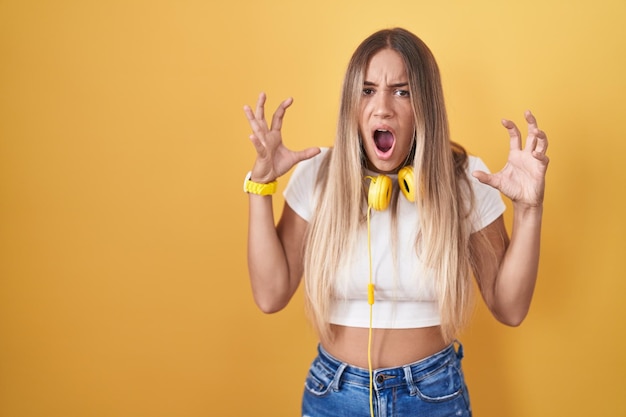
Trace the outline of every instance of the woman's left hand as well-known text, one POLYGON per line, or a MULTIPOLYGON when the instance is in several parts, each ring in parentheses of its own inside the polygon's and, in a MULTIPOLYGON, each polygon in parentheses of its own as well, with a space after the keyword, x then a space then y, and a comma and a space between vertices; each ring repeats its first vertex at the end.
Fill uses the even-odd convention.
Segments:
POLYGON ((473 174, 478 180, 495 188, 508 197, 516 205, 522 205, 528 207, 537 207, 542 205, 544 196, 545 184, 545 176, 549 160, 546 154, 548 143, 546 134, 538 128, 536 120, 530 111, 525 111, 525 118, 528 124, 528 134, 524 148, 522 148, 522 141, 520 132, 515 124, 508 120, 503 120, 502 124, 508 131, 510 139, 510 149, 507 163, 501 171, 491 174, 481 171, 474 171, 473 174))

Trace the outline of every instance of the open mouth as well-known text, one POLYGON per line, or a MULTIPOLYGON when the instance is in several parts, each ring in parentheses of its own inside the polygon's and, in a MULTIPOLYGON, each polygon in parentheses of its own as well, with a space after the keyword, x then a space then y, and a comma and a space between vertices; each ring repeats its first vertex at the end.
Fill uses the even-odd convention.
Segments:
POLYGON ((375 145, 380 152, 385 153, 392 149, 395 141, 393 134, 387 130, 379 129, 375 131, 373 136, 375 145))

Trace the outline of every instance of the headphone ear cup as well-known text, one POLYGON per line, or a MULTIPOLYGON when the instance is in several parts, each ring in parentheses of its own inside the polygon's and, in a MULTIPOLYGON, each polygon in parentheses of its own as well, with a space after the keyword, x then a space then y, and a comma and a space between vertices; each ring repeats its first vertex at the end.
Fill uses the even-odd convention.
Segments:
POLYGON ((392 185, 392 181, 390 177, 384 175, 380 175, 376 177, 369 177, 371 180, 368 192, 368 206, 369 206, 376 210, 381 211, 385 210, 388 206, 391 199, 392 185))
POLYGON ((412 166, 404 166, 398 173, 398 182, 400 190, 408 201, 413 202, 415 201, 415 178, 413 168, 412 166))

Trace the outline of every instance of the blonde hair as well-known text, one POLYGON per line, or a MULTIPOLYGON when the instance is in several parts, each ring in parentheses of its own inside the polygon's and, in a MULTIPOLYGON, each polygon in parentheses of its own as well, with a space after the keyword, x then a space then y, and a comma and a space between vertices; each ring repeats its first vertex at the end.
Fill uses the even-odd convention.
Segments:
POLYGON ((466 172, 467 156, 464 148, 450 141, 448 123, 438 66, 430 50, 417 36, 401 28, 377 31, 361 43, 352 56, 346 72, 342 89, 339 119, 334 147, 328 152, 317 180, 320 197, 306 237, 304 263, 306 305, 310 319, 322 339, 332 338, 329 322, 330 305, 333 295, 333 283, 336 272, 350 255, 349 248, 353 248, 359 228, 363 223, 366 200, 363 178, 363 169, 366 158, 361 146, 358 123, 359 107, 365 73, 371 57, 381 49, 393 49, 402 57, 406 69, 416 128, 413 164, 417 187, 416 209, 420 215, 420 228, 415 248, 424 265, 434 271, 444 339, 451 341, 466 322, 471 302, 471 292, 469 238, 471 229, 468 209, 473 199, 466 172))

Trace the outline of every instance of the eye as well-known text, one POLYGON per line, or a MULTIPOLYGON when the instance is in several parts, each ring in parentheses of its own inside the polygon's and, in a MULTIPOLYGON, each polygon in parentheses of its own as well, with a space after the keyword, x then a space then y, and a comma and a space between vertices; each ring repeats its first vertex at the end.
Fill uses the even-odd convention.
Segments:
POLYGON ((410 92, 407 90, 396 90, 394 94, 400 97, 410 97, 410 92))
POLYGON ((371 88, 364 88, 363 87, 362 94, 366 96, 374 94, 374 90, 371 88))

